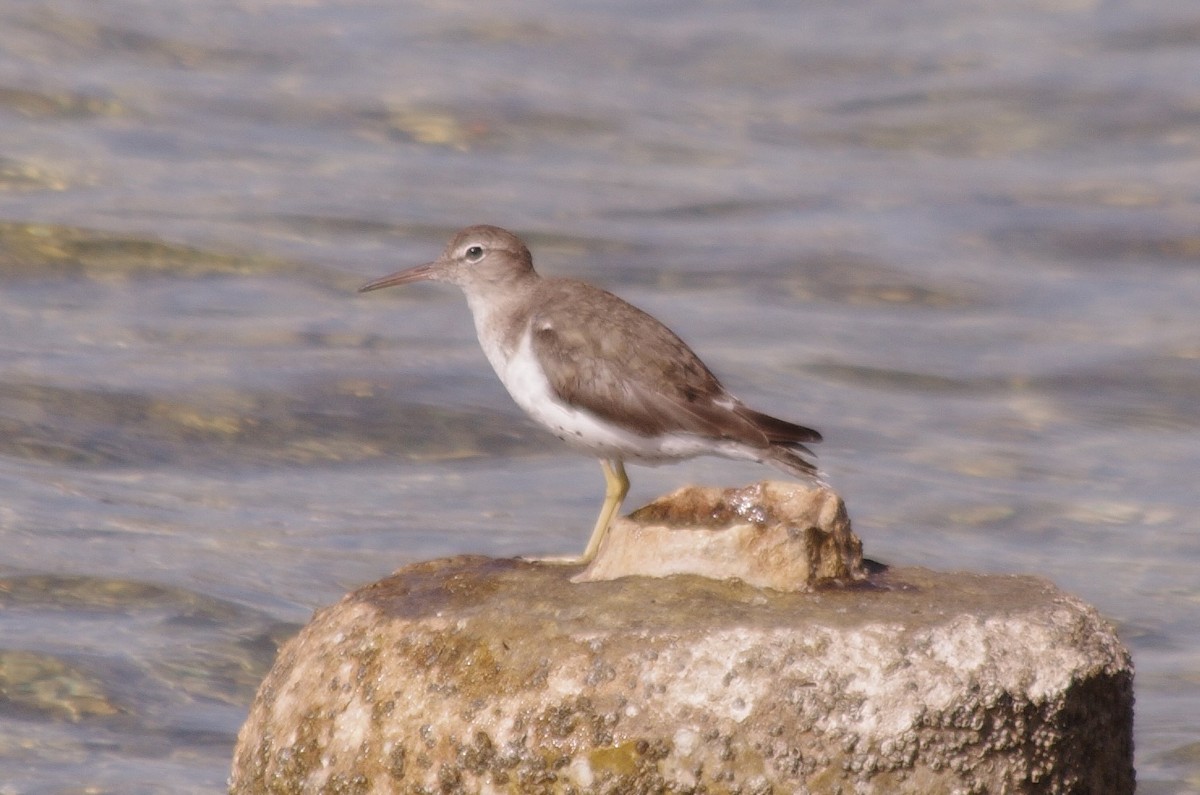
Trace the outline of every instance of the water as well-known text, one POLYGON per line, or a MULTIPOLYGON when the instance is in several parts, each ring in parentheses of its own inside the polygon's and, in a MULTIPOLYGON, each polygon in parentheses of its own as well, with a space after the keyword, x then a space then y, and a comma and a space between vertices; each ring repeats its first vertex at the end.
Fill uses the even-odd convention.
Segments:
MULTIPOLYGON (((7 0, 0 13, 0 793, 209 793, 223 790, 235 733, 276 649, 315 609, 409 561, 460 552, 569 554, 582 550, 603 490, 599 467, 562 449, 518 414, 479 353, 461 296, 434 285, 356 296, 358 283, 432 257, 456 228, 476 221, 507 225, 527 236, 543 271, 597 281, 663 318, 752 406, 822 429, 821 464, 846 501, 869 556, 896 564, 1040 574, 1091 601, 1116 623, 1137 662, 1137 764, 1143 793, 1200 793, 1200 233, 1200 10, 1191 2, 883 3, 489 4, 357 2, 7 0)), ((687 481, 734 485, 773 475, 756 466, 704 459, 661 469, 632 468, 631 507, 687 481)))

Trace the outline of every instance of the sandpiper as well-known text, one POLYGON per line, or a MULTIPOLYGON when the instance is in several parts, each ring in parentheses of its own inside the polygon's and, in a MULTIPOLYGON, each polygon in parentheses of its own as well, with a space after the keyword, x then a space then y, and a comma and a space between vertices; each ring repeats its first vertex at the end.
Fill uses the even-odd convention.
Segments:
POLYGON ((654 464, 706 455, 761 462, 803 479, 816 479, 818 470, 801 454, 814 455, 805 444, 822 441, 818 431, 752 410, 730 394, 690 348, 657 319, 603 289, 576 280, 542 277, 534 269, 529 249, 515 234, 498 227, 478 224, 458 232, 435 261, 366 283, 360 292, 425 280, 453 283, 465 293, 482 350, 513 399, 530 416, 572 447, 599 457, 606 481, 605 498, 582 560, 592 560, 629 489, 624 461, 654 464))

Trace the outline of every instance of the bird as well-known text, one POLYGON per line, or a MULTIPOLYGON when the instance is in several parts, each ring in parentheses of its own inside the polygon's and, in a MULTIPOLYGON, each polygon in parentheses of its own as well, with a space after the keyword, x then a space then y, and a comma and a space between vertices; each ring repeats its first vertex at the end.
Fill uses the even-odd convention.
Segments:
POLYGON ((819 431, 758 412, 731 394, 686 343, 657 319, 610 292, 583 281, 538 274, 529 249, 516 234, 493 225, 474 225, 458 231, 435 260, 370 281, 359 288, 361 293, 425 280, 456 285, 464 293, 482 350, 514 401, 535 421, 571 447, 599 458, 605 480, 605 498, 580 563, 593 560, 629 491, 625 462, 655 465, 708 454, 770 465, 799 479, 821 482, 809 444, 823 441, 819 431))

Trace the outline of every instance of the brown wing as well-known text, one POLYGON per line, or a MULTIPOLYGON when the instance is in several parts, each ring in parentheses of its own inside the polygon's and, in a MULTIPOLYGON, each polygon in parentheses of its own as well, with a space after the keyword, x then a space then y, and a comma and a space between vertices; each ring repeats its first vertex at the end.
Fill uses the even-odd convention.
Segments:
POLYGON ((817 432, 751 411, 727 393, 718 380, 685 343, 656 319, 608 292, 584 283, 544 278, 538 292, 539 308, 531 318, 533 349, 553 389, 563 399, 608 420, 619 420, 646 437, 675 432, 735 440, 763 450, 773 444, 796 445, 821 438, 817 432), (564 300, 569 289, 572 300, 564 300))

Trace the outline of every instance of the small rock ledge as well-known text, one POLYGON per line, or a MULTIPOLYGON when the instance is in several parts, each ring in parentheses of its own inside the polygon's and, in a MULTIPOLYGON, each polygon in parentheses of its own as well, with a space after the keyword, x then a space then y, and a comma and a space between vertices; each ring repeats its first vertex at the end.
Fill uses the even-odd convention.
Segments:
MULTIPOLYGON (((686 574, 578 582, 579 566, 461 556, 409 566, 324 610, 282 649, 238 737, 231 793, 731 793, 1132 792, 1132 669, 1127 651, 1095 610, 1041 579, 893 569, 869 576, 803 577, 804 587, 785 590, 686 574), (853 586, 821 587, 825 579, 853 586)), ((780 520, 749 524, 792 526, 801 540, 822 522, 780 520)))
POLYGON ((662 576, 693 574, 719 579, 738 579, 750 585, 784 591, 805 591, 822 584, 847 583, 865 578, 861 542, 853 533, 843 501, 827 486, 810 487, 768 481, 741 488, 684 487, 615 521, 591 564, 576 578, 576 582, 592 582, 630 576, 662 576))

